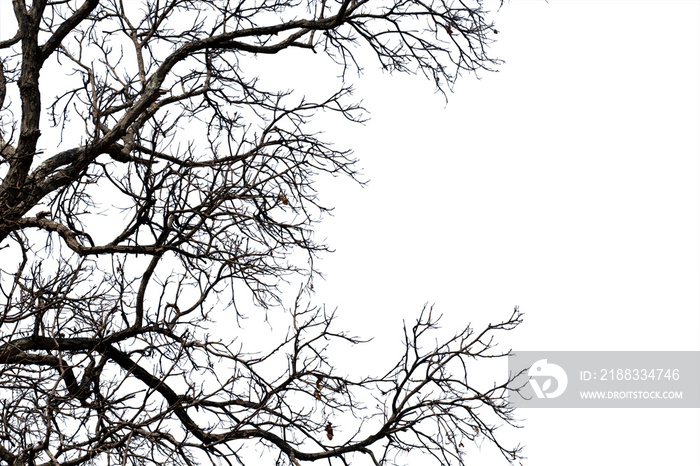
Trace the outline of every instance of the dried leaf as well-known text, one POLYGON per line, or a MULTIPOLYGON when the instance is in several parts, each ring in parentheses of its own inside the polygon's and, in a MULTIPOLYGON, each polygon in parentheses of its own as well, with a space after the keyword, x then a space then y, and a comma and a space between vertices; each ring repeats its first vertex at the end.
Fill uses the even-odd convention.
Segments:
POLYGON ((333 430, 332 425, 329 421, 325 429, 328 439, 331 440, 333 439, 333 430))

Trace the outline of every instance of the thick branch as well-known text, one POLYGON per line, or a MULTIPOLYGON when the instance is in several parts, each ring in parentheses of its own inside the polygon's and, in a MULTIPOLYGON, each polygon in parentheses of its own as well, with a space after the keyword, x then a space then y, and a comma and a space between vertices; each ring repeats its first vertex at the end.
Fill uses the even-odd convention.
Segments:
POLYGON ((64 38, 72 32, 76 27, 79 24, 88 17, 91 12, 99 5, 99 0, 86 0, 75 13, 62 23, 45 44, 41 48, 41 62, 45 61, 60 45, 64 38))
POLYGON ((36 217, 23 218, 15 223, 19 229, 34 227, 48 231, 58 233, 68 246, 80 256, 107 254, 133 254, 160 255, 169 248, 159 244, 130 246, 124 245, 84 246, 78 239, 78 237, 85 237, 92 244, 90 237, 84 232, 75 232, 62 224, 45 217, 46 213, 41 213, 36 217))

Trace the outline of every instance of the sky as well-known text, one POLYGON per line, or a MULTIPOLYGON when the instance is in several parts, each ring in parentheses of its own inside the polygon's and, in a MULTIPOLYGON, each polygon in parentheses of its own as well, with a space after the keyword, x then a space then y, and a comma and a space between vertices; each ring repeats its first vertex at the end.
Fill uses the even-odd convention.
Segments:
MULTIPOLYGON (((368 67, 354 87, 373 117, 365 126, 342 126, 335 138, 352 146, 369 183, 363 188, 338 179, 321 187, 321 198, 337 209, 318 229, 336 251, 318 263, 327 280, 315 284, 316 298, 337 309, 344 324, 376 339, 355 359, 368 365, 376 351, 392 352, 399 340, 402 320, 413 321, 426 302, 444 315, 443 327, 450 328, 472 322, 475 328, 506 318, 517 304, 526 316, 518 330, 500 336, 503 349, 554 351, 698 351, 700 343, 700 1, 629 1, 522 0, 508 2, 493 16, 500 34, 492 52, 506 62, 496 72, 463 77, 447 103, 422 76, 387 76, 368 67)), ((700 409, 619 409, 521 409, 522 429, 507 435, 526 446, 524 465, 658 464, 672 457, 675 464, 700 464, 700 409)), ((474 464, 503 464, 486 450, 474 464)))
MULTIPOLYGON (((327 130, 339 147, 352 147, 368 183, 364 188, 344 179, 323 180, 318 186, 320 199, 336 209, 316 230, 336 250, 316 263, 326 278, 314 283, 315 301, 337 309, 339 324, 374 341, 353 351, 352 363, 367 367, 389 360, 398 349, 402 321, 412 322, 426 303, 443 315, 443 325, 447 330, 472 323, 475 329, 507 318, 516 305, 526 314, 522 326, 499 337, 500 348, 524 351, 699 351, 700 342, 700 2, 692 0, 512 0, 492 14, 500 34, 492 55, 505 60, 497 72, 463 77, 447 101, 421 76, 388 76, 368 64, 354 91, 373 117, 364 125, 334 125, 327 130)), ((520 409, 522 430, 503 432, 508 440, 526 445, 524 466, 579 466, 597 464, 658 465, 672 458, 676 465, 700 464, 700 409, 520 409)), ((506 464, 487 446, 473 459, 476 466, 506 464)), ((277 78, 290 81, 287 72, 277 78)))

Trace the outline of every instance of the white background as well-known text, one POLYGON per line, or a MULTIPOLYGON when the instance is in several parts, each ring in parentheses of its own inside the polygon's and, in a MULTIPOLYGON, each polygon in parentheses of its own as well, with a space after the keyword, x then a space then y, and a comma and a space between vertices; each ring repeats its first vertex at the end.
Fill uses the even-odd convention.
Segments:
MULTIPOLYGON (((421 76, 382 76, 369 66, 355 88, 373 117, 365 127, 344 127, 337 144, 352 145, 370 183, 364 189, 340 180, 322 186, 321 199, 338 208, 319 230, 337 251, 318 263, 327 279, 315 285, 317 299, 339 309, 342 321, 362 335, 377 337, 367 350, 354 352, 354 360, 365 365, 397 350, 402 320, 413 321, 425 302, 434 303, 448 329, 473 321, 475 327, 506 318, 517 304, 525 314, 525 323, 515 331, 500 335, 502 348, 520 350, 700 350, 700 1, 628 1, 512 0, 493 16, 500 34, 493 54, 505 60, 498 73, 482 74, 481 81, 465 75, 447 104, 421 76)), ((700 409, 594 409, 522 410, 523 429, 503 435, 526 445, 524 465, 659 464, 700 465, 700 409)), ((485 450, 474 464, 505 464, 485 450)))
MULTIPOLYGON (((369 367, 390 361, 400 349, 401 321, 413 321, 425 303, 434 303, 448 330, 472 322, 476 328, 508 317, 515 304, 525 313, 524 325, 500 336, 503 350, 700 350, 700 1, 513 0, 493 15, 499 35, 492 54, 505 60, 498 73, 464 76, 447 104, 430 83, 419 76, 389 76, 378 73, 369 63, 355 90, 373 116, 369 124, 332 127, 330 133, 340 147, 353 147, 369 184, 364 188, 340 179, 319 184, 320 198, 337 209, 317 230, 337 251, 316 264, 326 275, 326 281, 315 282, 316 300, 339 309, 340 324, 375 340, 364 349, 354 350, 350 362, 369 367)), ((508 440, 526 445, 524 465, 615 465, 700 464, 700 411, 648 409, 530 410, 518 412, 524 429, 502 432, 508 440)), ((486 447, 473 464, 506 464, 486 447)))

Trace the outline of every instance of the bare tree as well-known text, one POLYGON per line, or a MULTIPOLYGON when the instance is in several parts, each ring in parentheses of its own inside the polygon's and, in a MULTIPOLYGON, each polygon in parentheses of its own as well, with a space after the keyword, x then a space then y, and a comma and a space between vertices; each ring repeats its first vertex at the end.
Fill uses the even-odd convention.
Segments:
POLYGON ((337 343, 355 344, 361 341, 333 328, 333 314, 311 305, 315 257, 327 247, 313 240, 312 227, 327 210, 317 199, 313 181, 324 173, 358 178, 352 154, 321 139, 317 117, 333 113, 355 122, 364 120, 362 108, 352 101, 347 71, 360 71, 360 59, 393 72, 420 72, 447 90, 461 73, 488 69, 496 63, 485 53, 494 30, 480 1, 246 0, 14 0, 0 2, 0 262, 0 462, 11 465, 258 463, 261 449, 279 465, 324 460, 336 465, 364 459, 371 464, 393 464, 422 452, 441 464, 465 464, 465 444, 479 438, 489 439, 513 462, 520 449, 503 446, 494 435, 497 425, 513 422, 506 396, 510 379, 480 391, 466 378, 474 360, 502 355, 493 350, 492 333, 513 328, 521 321, 517 309, 508 320, 475 333, 468 327, 440 344, 430 336, 438 321, 427 308, 414 326, 405 327, 405 352, 387 373, 356 378, 339 371, 326 348, 337 343), (329 57, 342 74, 335 92, 320 100, 265 86, 258 56, 292 54, 311 77, 315 71, 304 59, 329 57), (283 307, 281 286, 298 276, 305 282, 293 304, 270 317, 280 341, 250 342, 236 324, 240 318, 283 307))

